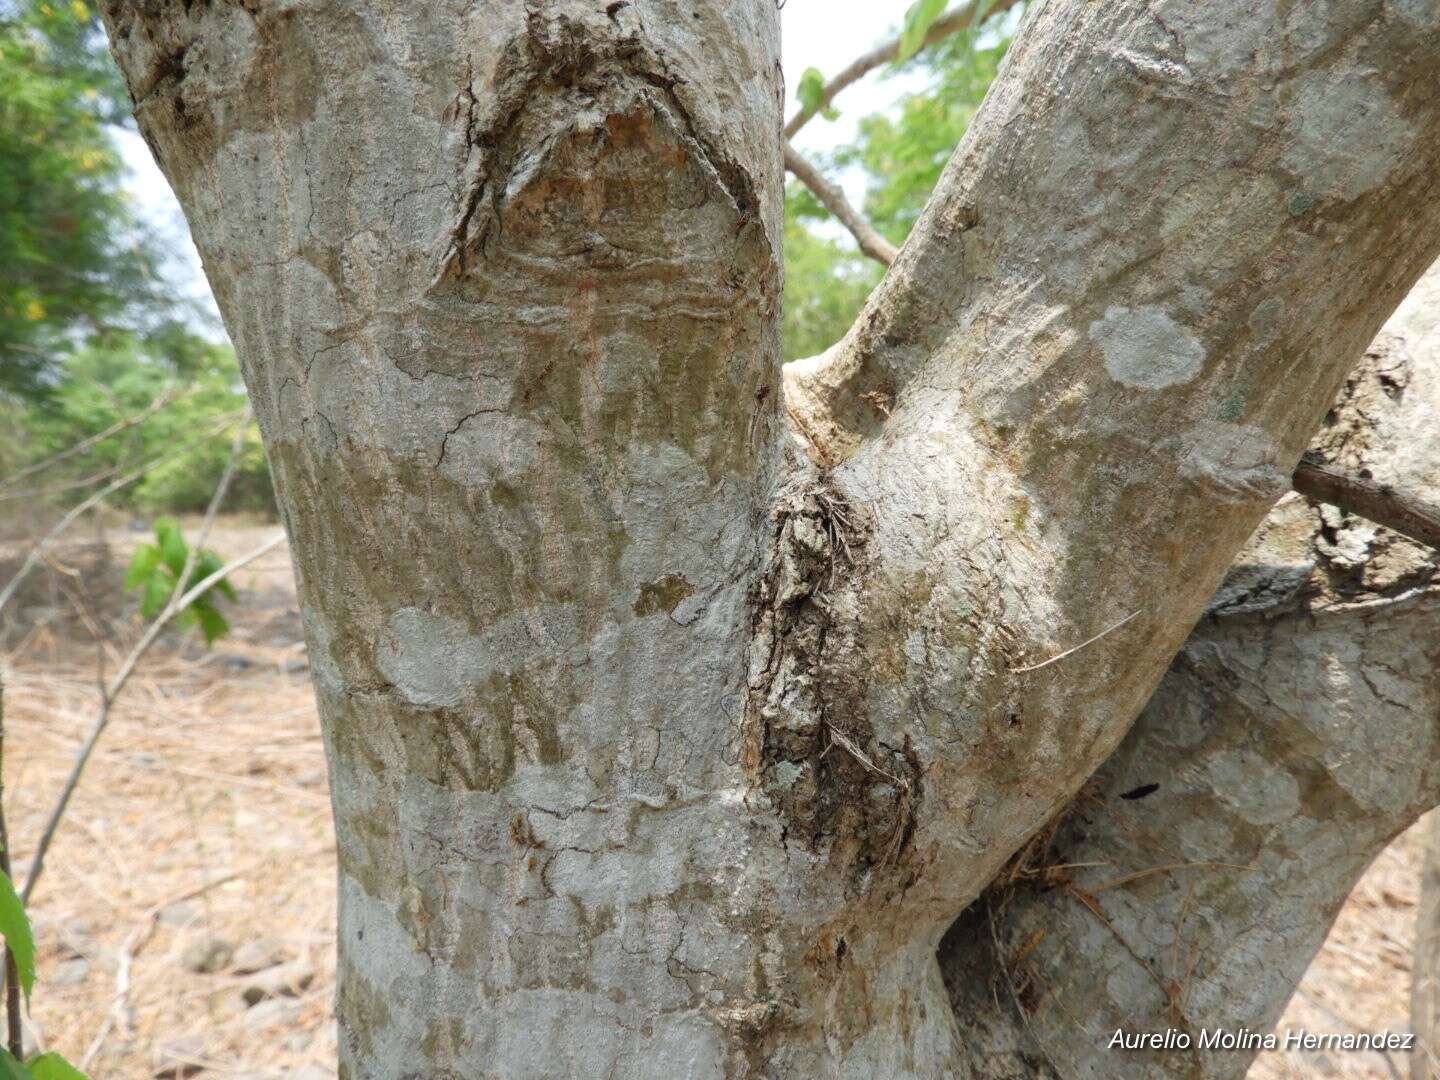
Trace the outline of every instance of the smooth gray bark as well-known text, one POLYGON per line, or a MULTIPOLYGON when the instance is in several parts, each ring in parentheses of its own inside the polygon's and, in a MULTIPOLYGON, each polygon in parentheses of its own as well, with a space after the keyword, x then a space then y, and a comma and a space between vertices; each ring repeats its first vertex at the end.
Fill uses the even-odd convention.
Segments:
MULTIPOLYGON (((1440 553, 1329 507, 1293 495, 1281 501, 1245 548, 1130 734, 1058 823, 952 929, 941 956, 977 1077, 1243 1077, 1259 1045, 1199 1051, 1203 1031, 1269 1034, 1358 878, 1382 848, 1440 800, 1440 684, 1433 675, 1440 650, 1440 553), (1193 1046, 1167 1052, 1109 1049, 1116 1033, 1186 1033, 1193 1046)), ((1437 266, 1411 294, 1350 377, 1314 446, 1327 460, 1386 484, 1434 489, 1440 476, 1440 446, 1431 436, 1440 420, 1440 270, 1437 266)))
POLYGON ((782 388, 778 363, 781 85, 774 0, 642 0, 408 4, 390 0, 215 4, 150 0, 102 5, 141 126, 184 206, 254 399, 291 537, 329 756, 340 850, 340 1070, 347 1077, 943 1076, 968 1068, 934 952, 947 927, 1116 747, 1287 477, 1355 358, 1439 247, 1440 19, 1428 4, 1048 0, 1035 9, 917 230, 845 343, 782 388))

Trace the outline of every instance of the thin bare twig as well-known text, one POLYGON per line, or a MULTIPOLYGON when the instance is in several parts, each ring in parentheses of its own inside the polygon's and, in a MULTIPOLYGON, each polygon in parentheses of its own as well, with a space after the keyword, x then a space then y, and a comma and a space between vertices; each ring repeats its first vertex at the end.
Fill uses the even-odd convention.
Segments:
POLYGON ((112 437, 142 423, 159 410, 194 392, 193 388, 178 391, 172 387, 159 394, 140 412, 119 421, 102 431, 86 438, 51 456, 31 464, 0 480, 0 490, 11 487, 20 480, 77 455, 84 453, 112 437))
POLYGON ((167 625, 218 581, 272 549, 285 539, 283 532, 246 554, 226 564, 187 590, 186 586, 198 560, 201 550, 235 473, 243 446, 243 428, 235 439, 227 467, 209 503, 196 541, 190 546, 184 567, 165 607, 150 624, 126 657, 109 685, 102 689, 99 712, 86 741, 82 746, 41 834, 21 898, 28 901, 43 871, 45 857, 74 792, 101 736, 108 725, 114 704, 143 657, 167 625))
POLYGON ((1301 494, 1329 504, 1388 528, 1432 549, 1440 549, 1440 508, 1417 497, 1412 492, 1398 491, 1389 485, 1343 473, 1307 454, 1296 468, 1292 480, 1293 488, 1301 494))
POLYGON ((1085 648, 1128 623, 1141 613, 1138 608, 1137 610, 1088 639, 1075 646, 1036 664, 1018 667, 1010 669, 1012 673, 1022 673, 1031 672, 1045 668, 1085 648))
MULTIPOLYGON (((813 116, 827 108, 839 93, 874 70, 895 59, 898 55, 900 40, 897 36, 862 55, 826 83, 817 102, 810 108, 801 107, 788 121, 784 129, 784 136, 787 140, 793 138, 813 116)), ((922 41, 922 49, 971 26, 978 12, 984 18, 999 14, 1014 7, 1020 0, 997 0, 987 6, 981 5, 978 0, 973 0, 943 15, 933 24, 922 41)))
POLYGON ((783 147, 785 165, 850 232, 864 254, 888 267, 892 265, 899 250, 881 235, 853 206, 839 187, 828 180, 786 140, 783 147))
POLYGON ((79 1064, 81 1071, 87 1069, 112 1029, 119 1024, 124 1029, 130 1025, 126 1017, 131 967, 136 957, 153 936, 161 914, 167 907, 192 899, 242 876, 241 872, 230 872, 174 895, 148 909, 139 923, 124 940, 119 951, 116 969, 116 988, 110 1010, 79 1064))

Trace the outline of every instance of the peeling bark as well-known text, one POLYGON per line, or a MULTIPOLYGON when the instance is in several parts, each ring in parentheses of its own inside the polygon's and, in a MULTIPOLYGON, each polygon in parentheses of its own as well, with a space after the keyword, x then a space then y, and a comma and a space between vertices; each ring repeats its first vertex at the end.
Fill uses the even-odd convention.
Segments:
POLYGON ((1320 5, 1061 0, 1038 3, 916 232, 848 338, 783 392, 808 457, 782 422, 778 338, 782 91, 773 0, 505 0, 496 4, 106 2, 103 8, 142 129, 180 197, 247 377, 290 532, 330 764, 340 852, 340 1068, 346 1077, 947 1076, 970 1067, 934 955, 944 931, 1116 747, 1290 473, 1360 348, 1440 248, 1440 27, 1425 6, 1377 0, 1320 5))

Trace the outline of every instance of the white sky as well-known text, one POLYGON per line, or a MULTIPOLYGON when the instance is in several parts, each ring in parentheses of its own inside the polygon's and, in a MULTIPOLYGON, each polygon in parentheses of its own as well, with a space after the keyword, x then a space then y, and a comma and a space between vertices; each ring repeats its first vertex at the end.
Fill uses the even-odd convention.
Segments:
MULTIPOLYGON (((828 77, 895 31, 910 0, 786 0, 782 13, 784 71, 788 94, 786 116, 797 106, 793 91, 803 70, 814 65, 828 77)), ((152 160, 149 150, 137 133, 120 132, 120 149, 130 173, 126 187, 142 220, 160 235, 162 247, 173 254, 168 276, 191 298, 214 310, 187 227, 165 179, 152 160)), ((858 117, 886 109, 901 93, 916 86, 914 78, 884 77, 882 69, 846 90, 836 101, 842 115, 833 123, 815 117, 796 139, 798 150, 811 153, 826 150, 853 137, 858 117)), ((852 199, 858 202, 864 191, 856 176, 838 177, 852 199)))

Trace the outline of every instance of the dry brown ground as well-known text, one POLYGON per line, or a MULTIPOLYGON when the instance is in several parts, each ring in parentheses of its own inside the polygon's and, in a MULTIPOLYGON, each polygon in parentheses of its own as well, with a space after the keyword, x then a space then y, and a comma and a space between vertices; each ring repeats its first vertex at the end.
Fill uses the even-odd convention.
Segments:
MULTIPOLYGON (((207 654, 191 637, 162 638, 124 696, 59 835, 32 905, 38 936, 40 979, 31 1009, 37 1041, 88 1065, 96 1080, 186 1075, 321 1080, 334 1075, 335 1041, 329 1018, 334 974, 334 853, 322 753, 286 552, 281 548, 240 573, 235 633, 207 654)), ((81 550, 61 553, 0 634, 0 664, 7 673, 7 804, 21 875, 51 800, 95 714, 97 663, 112 669, 140 628, 114 586, 117 566, 102 575, 81 550)), ((1421 842, 1413 829, 1380 857, 1355 892, 1279 1027, 1322 1032, 1405 1028, 1421 842)), ((1264 1055, 1250 1075, 1268 1080, 1330 1076, 1390 1078, 1409 1075, 1405 1056, 1277 1053, 1264 1055)), ((210 544, 227 557, 242 553, 275 531, 275 525, 226 521, 210 544)), ((137 536, 112 526, 106 537, 121 564, 137 536)))

